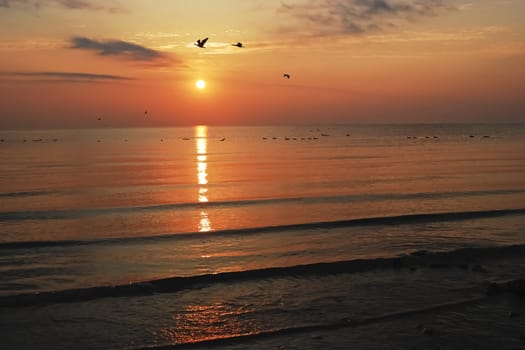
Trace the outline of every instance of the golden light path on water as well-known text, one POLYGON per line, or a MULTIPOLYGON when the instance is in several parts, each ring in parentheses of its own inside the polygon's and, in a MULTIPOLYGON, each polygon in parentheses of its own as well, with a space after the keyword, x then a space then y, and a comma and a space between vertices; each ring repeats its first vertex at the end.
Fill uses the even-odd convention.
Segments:
MULTIPOLYGON (((197 178, 199 186, 198 197, 198 203, 208 203, 208 190, 207 183, 208 185, 207 160, 207 126, 196 126, 195 128, 197 163, 197 178)), ((206 210, 202 209, 200 213, 199 230, 201 232, 208 232, 212 230, 212 227, 206 210)))

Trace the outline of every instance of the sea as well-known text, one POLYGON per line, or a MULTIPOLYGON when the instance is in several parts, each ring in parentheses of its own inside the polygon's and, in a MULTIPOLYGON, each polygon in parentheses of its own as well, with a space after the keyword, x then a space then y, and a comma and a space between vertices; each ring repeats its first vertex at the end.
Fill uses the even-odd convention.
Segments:
POLYGON ((205 126, 165 128, 0 131, 0 349, 150 349, 195 348, 267 349, 374 348, 483 348, 524 346, 519 331, 525 327, 523 316, 513 325, 506 316, 499 327, 497 317, 524 305, 506 300, 487 300, 487 286, 525 278, 525 124, 399 124, 393 125, 328 125, 233 127, 205 126))

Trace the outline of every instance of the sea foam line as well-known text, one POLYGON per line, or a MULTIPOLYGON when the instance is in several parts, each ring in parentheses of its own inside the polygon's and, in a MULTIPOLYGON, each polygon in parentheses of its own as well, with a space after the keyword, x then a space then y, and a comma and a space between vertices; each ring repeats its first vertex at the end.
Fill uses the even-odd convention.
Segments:
POLYGON ((486 300, 488 296, 484 296, 475 298, 462 300, 449 303, 435 305, 419 309, 412 309, 394 313, 390 313, 378 316, 362 319, 343 319, 332 323, 311 325, 292 327, 263 331, 232 336, 220 337, 198 341, 157 346, 143 347, 134 350, 166 350, 189 349, 205 347, 214 347, 232 345, 239 345, 240 342, 247 341, 251 342, 255 340, 273 337, 304 333, 335 330, 347 328, 353 328, 397 319, 410 316, 435 312, 478 304, 486 300))
POLYGON ((110 286, 112 285, 36 293, 0 296, 0 307, 16 307, 40 304, 75 302, 112 297, 123 297, 151 295, 157 293, 171 293, 187 289, 200 288, 219 283, 232 283, 273 278, 294 277, 324 276, 328 274, 345 274, 363 272, 379 269, 395 269, 421 267, 434 268, 467 268, 472 264, 477 264, 481 261, 525 256, 525 245, 513 245, 507 246, 465 248, 444 252, 435 252, 419 251, 408 255, 397 257, 348 260, 344 261, 315 263, 311 264, 228 272, 181 277, 174 277, 110 286))
MULTIPOLYGON (((445 212, 379 217, 359 218, 346 220, 328 221, 259 227, 219 230, 206 233, 216 236, 244 234, 259 234, 292 231, 318 229, 330 229, 365 226, 375 226, 409 224, 433 222, 460 221, 509 216, 525 215, 525 208, 512 209, 477 211, 451 212, 445 212)), ((24 241, 4 242, 0 243, 0 250, 7 249, 22 249, 46 247, 66 247, 68 246, 122 244, 138 242, 185 239, 202 238, 203 232, 183 232, 158 235, 144 236, 106 238, 87 240, 54 240, 24 241)))
MULTIPOLYGON (((502 189, 500 190, 454 192, 429 192, 401 194, 397 193, 370 194, 354 195, 332 196, 298 197, 255 199, 209 202, 200 202, 172 203, 155 205, 124 207, 108 207, 53 210, 17 211, 0 212, 0 222, 36 220, 63 220, 117 214, 133 214, 147 212, 206 208, 239 207, 263 205, 288 204, 342 203, 388 201, 434 199, 499 195, 521 194, 525 193, 525 189, 502 189)), ((40 195, 40 192, 20 192, 16 193, 3 193, 7 197, 40 195)))

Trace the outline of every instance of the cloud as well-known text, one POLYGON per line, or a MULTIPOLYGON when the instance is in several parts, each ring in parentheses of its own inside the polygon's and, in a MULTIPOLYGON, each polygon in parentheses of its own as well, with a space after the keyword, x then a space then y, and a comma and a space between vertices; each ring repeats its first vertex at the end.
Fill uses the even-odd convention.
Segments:
POLYGON ((57 81, 61 81, 92 82, 111 81, 121 81, 132 80, 132 78, 127 77, 123 76, 104 74, 98 74, 79 72, 0 72, 0 76, 5 76, 15 78, 26 78, 30 79, 32 78, 57 81))
POLYGON ((13 5, 21 5, 30 6, 38 9, 42 7, 50 5, 59 6, 67 9, 82 10, 104 11, 112 13, 122 13, 127 11, 117 3, 113 1, 109 1, 81 0, 0 0, 0 8, 9 8, 13 5))
POLYGON ((119 40, 99 41, 83 37, 74 37, 70 40, 72 44, 71 48, 75 49, 90 50, 95 52, 101 56, 115 56, 126 60, 151 63, 161 65, 169 65, 175 61, 174 59, 161 52, 136 44, 119 40))
POLYGON ((501 33, 511 33, 511 28, 492 26, 488 26, 459 30, 435 32, 421 32, 404 31, 399 33, 387 34, 378 34, 366 36, 367 42, 374 43, 412 42, 426 42, 431 41, 435 42, 439 41, 444 42, 459 42, 464 41, 471 42, 477 40, 486 40, 501 33))
POLYGON ((410 21, 423 17, 435 16, 445 11, 455 9, 443 0, 307 0, 302 2, 293 4, 282 3, 277 12, 290 16, 296 22, 287 28, 282 28, 283 31, 299 31, 302 27, 305 34, 318 35, 360 34, 383 30, 398 26, 400 22, 410 21))

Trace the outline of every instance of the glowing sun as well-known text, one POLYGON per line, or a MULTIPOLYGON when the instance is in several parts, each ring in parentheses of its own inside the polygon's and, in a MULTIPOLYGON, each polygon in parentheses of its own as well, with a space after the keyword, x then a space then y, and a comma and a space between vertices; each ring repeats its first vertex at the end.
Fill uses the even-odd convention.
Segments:
POLYGON ((201 90, 205 88, 206 86, 206 82, 203 80, 197 80, 195 84, 197 88, 201 90))

